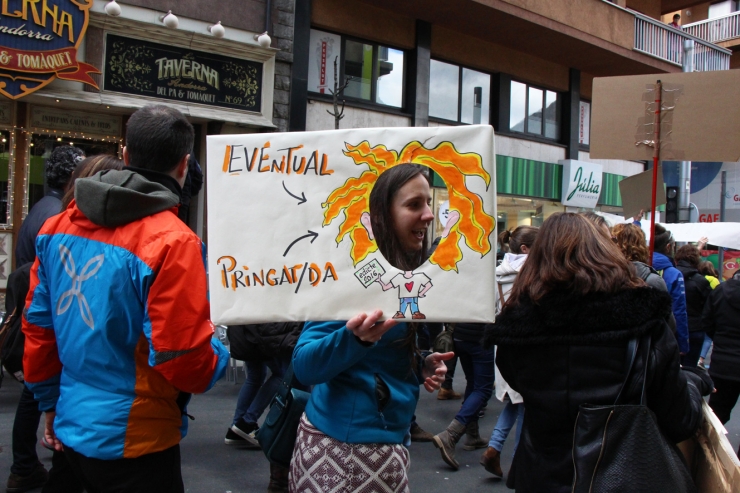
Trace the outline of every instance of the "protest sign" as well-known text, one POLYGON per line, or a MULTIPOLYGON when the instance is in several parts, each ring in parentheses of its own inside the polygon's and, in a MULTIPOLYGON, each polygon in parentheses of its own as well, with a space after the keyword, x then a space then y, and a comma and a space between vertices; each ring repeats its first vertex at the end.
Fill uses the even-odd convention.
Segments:
POLYGON ((441 128, 356 129, 335 131, 207 136, 208 258, 212 320, 220 325, 298 320, 346 320, 359 313, 382 308, 384 316, 412 320, 412 314, 421 313, 426 321, 491 322, 494 317, 495 252, 495 173, 493 169, 493 131, 489 125, 441 128), (448 223, 438 247, 425 263, 417 269, 404 272, 390 264, 379 252, 369 222, 369 196, 378 176, 395 165, 411 162, 426 166, 443 180, 449 191, 448 223))

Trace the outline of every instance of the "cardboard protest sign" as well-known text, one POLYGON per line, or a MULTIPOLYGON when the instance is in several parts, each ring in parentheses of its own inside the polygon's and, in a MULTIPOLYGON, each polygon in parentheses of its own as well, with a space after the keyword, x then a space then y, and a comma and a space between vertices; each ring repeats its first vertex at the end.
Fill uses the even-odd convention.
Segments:
POLYGON ((693 466, 694 480, 697 490, 703 493, 732 493, 740 491, 740 463, 726 435, 726 430, 707 403, 703 401, 703 409, 704 419, 696 438, 697 443, 693 466))
POLYGON ((493 166, 493 132, 491 126, 467 126, 463 127, 364 129, 314 132, 207 136, 208 258, 212 320, 219 324, 259 323, 273 321, 346 320, 359 313, 382 308, 385 317, 405 319, 435 321, 491 322, 494 318, 496 184, 493 166), (405 273, 389 263, 379 252, 369 221, 369 195, 378 177, 393 166, 409 162, 427 166, 446 183, 450 197, 447 225, 437 248, 422 267, 405 273))
POLYGON ((668 160, 734 162, 740 160, 740 141, 737 137, 737 130, 740 126, 740 70, 680 73, 598 78, 594 79, 591 121, 590 158, 598 159, 653 160, 653 123, 655 108, 655 83, 660 79, 663 85, 661 111, 660 160, 668 160))
MULTIPOLYGON (((650 211, 652 207, 651 203, 652 197, 652 169, 641 173, 625 178, 619 182, 619 186, 623 207, 623 212, 625 217, 633 217, 639 214, 640 210, 650 211)), ((655 185, 656 195, 656 206, 662 205, 666 203, 666 195, 661 165, 657 171, 658 180, 655 185)))

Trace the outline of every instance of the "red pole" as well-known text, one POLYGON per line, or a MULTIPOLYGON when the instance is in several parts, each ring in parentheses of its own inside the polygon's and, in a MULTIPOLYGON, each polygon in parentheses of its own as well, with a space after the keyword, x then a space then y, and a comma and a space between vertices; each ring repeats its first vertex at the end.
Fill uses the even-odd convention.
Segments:
POLYGON ((650 230, 649 253, 649 265, 652 266, 654 249, 655 243, 654 239, 655 235, 655 221, 656 199, 657 172, 660 154, 660 122, 662 87, 661 81, 659 79, 655 86, 655 99, 654 134, 653 174, 652 175, 652 194, 651 211, 650 230))

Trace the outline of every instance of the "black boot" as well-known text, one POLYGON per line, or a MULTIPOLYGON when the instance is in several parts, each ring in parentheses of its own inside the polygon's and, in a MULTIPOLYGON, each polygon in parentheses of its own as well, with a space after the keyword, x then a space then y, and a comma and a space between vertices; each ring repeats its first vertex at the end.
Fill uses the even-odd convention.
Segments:
POLYGON ((267 493, 288 493, 289 469, 278 464, 270 463, 270 481, 268 487, 267 493))

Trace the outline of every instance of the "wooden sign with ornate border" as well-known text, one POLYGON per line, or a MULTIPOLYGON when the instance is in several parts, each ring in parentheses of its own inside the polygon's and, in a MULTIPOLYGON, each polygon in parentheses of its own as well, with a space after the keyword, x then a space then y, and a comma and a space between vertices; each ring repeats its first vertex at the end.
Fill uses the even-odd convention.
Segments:
POLYGON ((89 20, 89 10, 93 4, 93 0, 0 0, 0 94, 12 99, 18 99, 34 92, 47 85, 56 78, 82 82, 98 88, 90 73, 101 73, 96 67, 77 60, 77 51, 87 29, 89 20))

